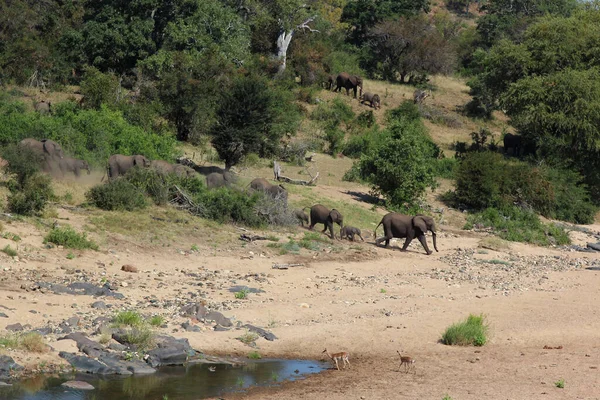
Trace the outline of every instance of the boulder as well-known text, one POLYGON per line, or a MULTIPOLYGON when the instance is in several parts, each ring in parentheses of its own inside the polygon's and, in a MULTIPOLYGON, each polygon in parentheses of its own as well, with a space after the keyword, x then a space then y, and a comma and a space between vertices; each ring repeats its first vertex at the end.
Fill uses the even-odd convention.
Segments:
POLYGON ((94 386, 86 382, 82 381, 68 381, 63 383, 60 385, 69 388, 80 390, 95 390, 94 386))
POLYGON ((76 332, 65 336, 58 339, 59 340, 64 340, 69 339, 75 341, 79 350, 85 354, 91 357, 96 358, 103 354, 105 351, 104 347, 98 343, 88 338, 81 332, 76 332))
POLYGON ((10 356, 4 355, 0 355, 0 377, 5 378, 10 377, 12 371, 19 371, 24 369, 24 367, 16 363, 10 356))
POLYGON ((277 339, 277 338, 274 334, 263 329, 249 324, 243 325, 243 327, 247 329, 251 332, 253 332, 257 334, 265 339, 269 341, 273 341, 277 339))
POLYGON ((58 356, 64 359, 78 372, 82 373, 101 374, 105 375, 110 374, 114 374, 117 372, 115 370, 100 362, 91 358, 86 356, 82 356, 72 353, 61 351, 58 356))
POLYGON ((183 365, 187 360, 188 356, 188 352, 182 349, 172 348, 159 348, 149 351, 147 361, 154 369, 161 366, 178 365, 183 365))
POLYGON ((204 317, 205 321, 213 321, 220 325, 224 327, 232 327, 233 325, 232 321, 228 318, 225 317, 222 313, 215 311, 211 311, 204 317))
POLYGON ((19 332, 24 330, 24 329, 23 325, 19 323, 14 323, 16 324, 11 324, 6 326, 6 330, 14 332, 19 332))

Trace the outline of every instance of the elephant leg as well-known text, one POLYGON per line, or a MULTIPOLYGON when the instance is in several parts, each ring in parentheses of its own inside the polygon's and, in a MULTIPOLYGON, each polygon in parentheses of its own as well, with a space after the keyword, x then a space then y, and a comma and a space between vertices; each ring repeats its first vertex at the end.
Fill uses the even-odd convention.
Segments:
POLYGON ((426 240, 425 235, 422 234, 418 236, 418 239, 422 245, 428 255, 432 254, 432 251, 429 250, 426 240))
POLYGON ((325 223, 324 225, 324 229, 320 232, 325 233, 327 231, 328 227, 325 223))
POLYGON ((413 238, 414 237, 407 236, 404 244, 401 250, 405 252, 411 242, 413 238))

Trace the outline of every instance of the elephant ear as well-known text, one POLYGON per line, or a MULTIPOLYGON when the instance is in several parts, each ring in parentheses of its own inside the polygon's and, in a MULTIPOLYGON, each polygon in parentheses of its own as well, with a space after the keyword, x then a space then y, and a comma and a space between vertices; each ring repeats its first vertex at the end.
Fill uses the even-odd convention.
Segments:
POLYGON ((420 229, 423 233, 427 233, 428 227, 424 216, 414 216, 412 220, 413 227, 420 229))

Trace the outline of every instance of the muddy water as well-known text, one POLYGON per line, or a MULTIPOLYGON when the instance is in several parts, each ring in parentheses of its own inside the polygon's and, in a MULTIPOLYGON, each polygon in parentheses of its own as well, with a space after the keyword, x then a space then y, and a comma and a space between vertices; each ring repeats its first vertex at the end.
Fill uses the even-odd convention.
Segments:
POLYGON ((150 375, 140 375, 124 377, 103 377, 88 375, 75 375, 58 378, 39 376, 16 383, 12 387, 0 388, 0 399, 13 400, 126 400, 136 399, 160 400, 164 399, 173 400, 201 399, 243 390, 253 386, 275 385, 281 381, 302 379, 308 375, 320 372, 329 366, 320 362, 301 360, 271 360, 255 360, 243 366, 235 367, 220 364, 212 367, 216 368, 212 372, 207 364, 196 365, 188 367, 166 367, 159 369, 157 373, 150 375), (60 385, 67 380, 82 380, 95 386, 94 390, 86 391, 66 388, 60 385))

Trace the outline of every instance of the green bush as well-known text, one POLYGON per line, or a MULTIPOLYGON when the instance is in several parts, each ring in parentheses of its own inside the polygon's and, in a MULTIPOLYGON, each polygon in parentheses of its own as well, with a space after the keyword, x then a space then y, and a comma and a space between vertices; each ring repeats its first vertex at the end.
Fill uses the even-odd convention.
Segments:
POLYGON ((569 244, 570 240, 566 231, 562 228, 554 224, 543 224, 535 212, 512 206, 504 208, 500 210, 495 208, 489 208, 477 213, 468 216, 465 228, 469 229, 477 225, 493 228, 496 233, 502 238, 509 241, 524 242, 540 245, 562 245, 569 244))
POLYGON ((466 320, 462 322, 454 324, 447 328, 443 334, 441 340, 443 344, 450 345, 468 346, 472 345, 477 346, 482 346, 486 343, 488 339, 487 337, 489 328, 484 315, 476 315, 470 314, 466 320))
POLYGON ((66 248, 81 249, 87 249, 98 250, 98 245, 91 240, 88 240, 85 233, 81 234, 77 232, 70 226, 66 226, 64 227, 55 227, 48 233, 44 239, 44 243, 53 243, 57 245, 61 245, 66 248))
POLYGON ((85 107, 99 109, 103 104, 113 108, 118 102, 118 96, 120 88, 119 81, 116 75, 112 73, 103 73, 94 67, 87 67, 80 85, 82 94, 84 97, 85 107))
POLYGON ((322 103, 317 106, 310 115, 310 119, 323 122, 328 125, 337 127, 341 122, 350 123, 355 115, 351 107, 341 99, 336 97, 331 101, 327 103, 322 103))
POLYGON ((439 148, 434 144, 420 118, 418 111, 413 112, 416 107, 410 102, 405 102, 399 108, 387 113, 390 124, 385 132, 377 142, 366 154, 362 155, 358 164, 358 175, 371 184, 371 190, 376 195, 383 195, 391 208, 402 209, 414 209, 427 188, 435 186, 434 167, 440 152, 439 148))
POLYGON ((124 178, 120 178, 100 185, 95 186, 86 192, 86 198, 89 203, 101 209, 110 211, 114 210, 125 211, 131 211, 145 208, 147 204, 144 194, 141 190, 124 178))
POLYGON ((112 322, 115 327, 130 326, 138 327, 144 325, 144 319, 141 314, 136 311, 128 310, 126 311, 119 312, 113 317, 112 322))
POLYGON ((13 143, 2 148, 0 155, 9 163, 5 170, 10 174, 14 174, 17 184, 22 187, 28 179, 36 174, 40 171, 40 164, 42 161, 42 157, 29 148, 13 143))
POLYGON ((47 202, 55 197, 51 185, 51 180, 47 175, 35 174, 26 178, 21 188, 18 184, 10 186, 11 193, 7 199, 7 207, 10 212, 21 215, 26 215, 30 216, 40 214, 44 209, 47 202))
POLYGON ((343 146, 344 142, 344 138, 345 134, 341 129, 335 126, 330 126, 325 129, 325 133, 324 138, 328 144, 327 153, 335 157, 339 153, 343 146))
POLYGON ((265 225, 265 219, 257 213, 256 207, 260 194, 256 193, 249 196, 248 194, 233 188, 220 188, 216 190, 211 190, 195 196, 195 201, 198 206, 197 214, 204 218, 211 219, 223 223, 240 223, 252 227, 259 227, 265 225))
POLYGON ((444 157, 436 160, 434 167, 434 172, 435 176, 442 178, 449 179, 454 179, 455 177, 456 170, 458 166, 458 161, 454 158, 448 158, 444 157))
POLYGON ((484 151, 467 153, 460 163, 456 171, 456 182, 455 201, 459 204, 479 210, 491 207, 502 209, 517 204, 525 208, 530 208, 549 218, 554 218, 577 223, 592 223, 597 208, 593 205, 586 186, 581 183, 582 177, 576 172, 566 169, 533 166, 524 162, 506 160, 498 153, 484 151))

